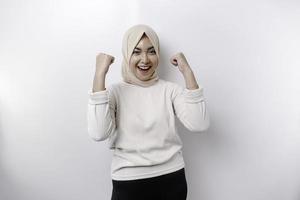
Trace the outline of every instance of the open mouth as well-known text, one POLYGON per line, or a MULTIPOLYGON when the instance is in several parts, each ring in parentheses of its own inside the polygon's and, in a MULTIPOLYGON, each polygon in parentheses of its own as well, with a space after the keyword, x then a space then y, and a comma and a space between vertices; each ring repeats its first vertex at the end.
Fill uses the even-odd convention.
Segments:
POLYGON ((144 73, 148 72, 151 67, 152 66, 138 66, 139 71, 143 72, 144 73))

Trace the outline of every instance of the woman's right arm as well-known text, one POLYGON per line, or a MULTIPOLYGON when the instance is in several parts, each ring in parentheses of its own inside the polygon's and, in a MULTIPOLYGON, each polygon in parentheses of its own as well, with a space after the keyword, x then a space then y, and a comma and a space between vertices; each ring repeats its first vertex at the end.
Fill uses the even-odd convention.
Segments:
POLYGON ((105 90, 105 78, 108 71, 109 67, 114 61, 114 57, 110 55, 102 53, 99 53, 96 57, 96 69, 93 84, 93 92, 96 92, 105 90))
POLYGON ((105 88, 105 79, 109 66, 113 63, 114 59, 112 56, 106 54, 100 53, 97 57, 96 66, 96 70, 93 83, 93 88, 89 92, 89 98, 87 114, 88 132, 89 136, 93 139, 97 141, 102 141, 106 139, 114 132, 116 127, 115 118, 116 108, 114 95, 110 95, 111 91, 105 88))
POLYGON ((93 82, 93 88, 92 92, 96 92, 105 90, 106 89, 105 86, 105 82, 106 74, 101 73, 103 74, 98 73, 100 74, 95 73, 95 74, 93 82))

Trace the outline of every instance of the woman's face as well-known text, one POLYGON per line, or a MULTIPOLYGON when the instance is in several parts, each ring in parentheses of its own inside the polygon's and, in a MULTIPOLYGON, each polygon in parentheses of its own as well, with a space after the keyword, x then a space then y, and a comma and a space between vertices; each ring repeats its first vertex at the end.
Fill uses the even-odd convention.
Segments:
POLYGON ((134 49, 130 59, 129 62, 129 67, 130 67, 137 78, 143 81, 149 80, 151 76, 154 72, 158 66, 158 64, 159 60, 155 50, 151 42, 148 37, 144 34, 140 41, 139 42, 134 49))

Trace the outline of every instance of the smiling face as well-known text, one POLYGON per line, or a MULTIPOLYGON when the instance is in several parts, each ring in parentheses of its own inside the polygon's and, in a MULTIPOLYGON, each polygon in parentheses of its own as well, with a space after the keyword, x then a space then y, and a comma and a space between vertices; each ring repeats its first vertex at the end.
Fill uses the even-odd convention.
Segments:
POLYGON ((155 50, 151 42, 148 37, 144 34, 134 49, 129 61, 129 66, 137 78, 143 81, 149 80, 151 76, 155 71, 158 66, 158 64, 159 60, 155 50))

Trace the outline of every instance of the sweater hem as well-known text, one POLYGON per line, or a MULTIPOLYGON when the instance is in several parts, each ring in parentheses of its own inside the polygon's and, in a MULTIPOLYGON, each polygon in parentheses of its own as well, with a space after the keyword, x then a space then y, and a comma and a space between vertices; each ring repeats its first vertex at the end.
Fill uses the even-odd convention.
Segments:
POLYGON ((111 170, 111 178, 114 180, 134 180, 138 179, 149 178, 173 172, 182 168, 185 166, 185 163, 181 152, 178 152, 175 157, 174 157, 168 162, 161 165, 147 166, 149 167, 143 166, 145 167, 135 167, 123 168, 114 173, 111 170))
POLYGON ((133 180, 149 178, 157 177, 158 176, 163 175, 174 172, 181 169, 185 167, 185 164, 183 163, 178 166, 158 172, 145 174, 139 175, 134 175, 129 177, 113 176, 113 175, 111 176, 112 180, 117 180, 115 181, 122 180, 133 180))

